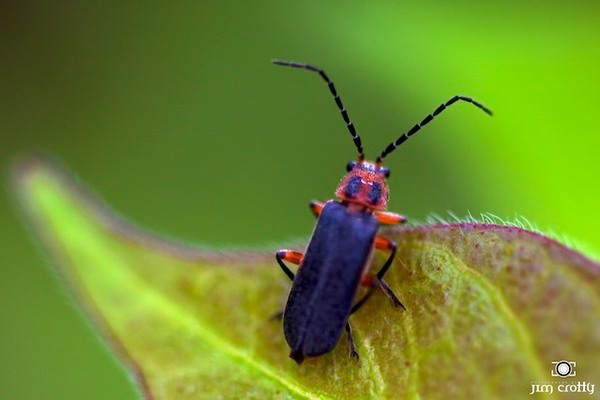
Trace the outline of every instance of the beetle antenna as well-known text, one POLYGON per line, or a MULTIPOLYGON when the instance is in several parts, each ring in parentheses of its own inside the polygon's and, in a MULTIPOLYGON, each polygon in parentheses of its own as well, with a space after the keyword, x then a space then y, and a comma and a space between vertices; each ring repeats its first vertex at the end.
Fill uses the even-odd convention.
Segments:
POLYGON ((381 164, 384 158, 393 151, 410 137, 417 132, 424 126, 448 107, 459 100, 465 101, 472 104, 492 117, 492 111, 480 103, 468 97, 456 95, 446 102, 442 104, 431 114, 426 117, 419 123, 414 126, 409 131, 405 133, 396 140, 387 146, 376 160, 376 164, 381 164))
POLYGON ((358 159, 361 163, 364 159, 364 154, 361 139, 349 117, 347 111, 343 105, 340 97, 337 92, 333 82, 329 78, 322 69, 308 64, 297 63, 293 61, 273 60, 271 61, 277 65, 286 66, 296 68, 304 69, 318 73, 327 84, 329 89, 334 97, 337 106, 344 120, 351 135, 358 152, 358 159))

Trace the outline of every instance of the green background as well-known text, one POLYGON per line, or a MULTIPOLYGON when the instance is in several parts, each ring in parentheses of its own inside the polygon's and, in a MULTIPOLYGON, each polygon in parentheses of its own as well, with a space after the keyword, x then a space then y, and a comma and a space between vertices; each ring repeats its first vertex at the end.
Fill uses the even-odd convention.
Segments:
MULTIPOLYGON (((562 233, 587 245, 591 252, 600 249, 599 143, 600 51, 599 7, 595 3, 555 4, 544 2, 489 4, 474 1, 403 4, 392 2, 217 3, 181 2, 175 3, 63 2, 0 5, 0 166, 5 173, 18 154, 41 148, 55 155, 118 211, 140 225, 183 240, 221 247, 242 245, 272 250, 280 243, 307 236, 315 223, 306 206, 309 199, 330 199, 347 162, 354 157, 353 145, 324 83, 309 73, 269 65, 272 57, 317 63, 331 75, 361 135, 369 158, 455 93, 476 97, 497 113, 492 119, 467 104, 457 104, 389 157, 391 209, 419 220, 430 214, 491 212, 502 217, 525 216, 541 228, 562 233)), ((114 361, 58 282, 17 214, 7 185, 0 198, 0 399, 79 399, 136 398, 136 393, 123 369, 114 361)))

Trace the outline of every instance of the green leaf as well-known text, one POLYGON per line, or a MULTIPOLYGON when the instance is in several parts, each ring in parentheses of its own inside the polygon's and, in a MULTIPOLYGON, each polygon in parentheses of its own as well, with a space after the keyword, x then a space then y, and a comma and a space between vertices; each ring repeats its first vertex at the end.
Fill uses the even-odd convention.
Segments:
MULTIPOLYGON (((361 359, 350 359, 344 337, 334 351, 298 365, 290 359, 280 323, 268 318, 283 306, 290 284, 274 261, 274 248, 266 251, 207 251, 176 243, 141 231, 114 214, 58 167, 37 157, 19 163, 14 180, 20 202, 32 226, 77 300, 119 357, 130 367, 146 397, 168 399, 209 398, 447 398, 460 399, 489 398, 530 398, 531 384, 557 381, 551 376, 552 362, 564 359, 577 362, 577 376, 569 380, 594 382, 600 369, 600 265, 542 235, 514 227, 466 223, 390 229, 384 233, 398 243, 400 249, 386 279, 407 307, 407 311, 395 310, 384 295, 379 292, 351 319, 361 359)), ((386 254, 377 252, 373 263, 380 266, 386 254)))

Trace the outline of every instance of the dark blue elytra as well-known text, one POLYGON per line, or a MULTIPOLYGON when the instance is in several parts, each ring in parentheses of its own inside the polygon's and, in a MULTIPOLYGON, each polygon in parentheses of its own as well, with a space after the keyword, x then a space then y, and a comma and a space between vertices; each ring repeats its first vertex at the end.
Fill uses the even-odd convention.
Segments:
POLYGON ((299 270, 294 279, 283 316, 284 335, 291 349, 290 357, 300 364, 305 356, 317 356, 331 351, 337 344, 345 328, 356 292, 364 269, 367 265, 373 250, 375 237, 379 226, 377 218, 367 211, 351 212, 347 205, 334 201, 329 201, 325 205, 321 213, 299 270))

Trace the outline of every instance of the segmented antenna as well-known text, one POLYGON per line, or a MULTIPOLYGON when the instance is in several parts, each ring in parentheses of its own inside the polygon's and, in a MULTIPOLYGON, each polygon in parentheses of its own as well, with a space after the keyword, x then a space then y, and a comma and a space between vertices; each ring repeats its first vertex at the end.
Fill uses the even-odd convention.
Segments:
POLYGON ((334 99, 351 135, 358 152, 358 158, 360 162, 364 159, 364 154, 361 139, 349 117, 347 111, 343 105, 340 97, 337 92, 333 83, 322 69, 311 65, 299 63, 293 61, 273 60, 271 61, 277 65, 286 66, 296 68, 304 69, 318 73, 327 84, 329 89, 334 97, 334 99))
POLYGON ((480 103, 468 97, 460 96, 455 96, 445 103, 441 104, 432 114, 430 114, 408 131, 401 136, 395 141, 389 144, 382 152, 376 160, 377 165, 381 163, 385 157, 393 151, 410 137, 417 132, 424 126, 448 107, 459 100, 465 101, 472 104, 492 117, 492 111, 480 103))

